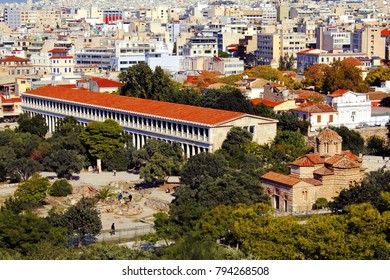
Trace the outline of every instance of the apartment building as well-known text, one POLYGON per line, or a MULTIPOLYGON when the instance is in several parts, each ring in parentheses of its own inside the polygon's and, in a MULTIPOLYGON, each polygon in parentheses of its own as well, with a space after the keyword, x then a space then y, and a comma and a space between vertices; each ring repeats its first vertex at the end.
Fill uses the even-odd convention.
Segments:
POLYGON ((275 137, 277 120, 236 112, 212 109, 151 100, 92 92, 86 90, 72 89, 65 87, 48 85, 27 92, 22 95, 22 110, 33 115, 40 114, 44 116, 50 132, 55 131, 57 121, 65 116, 72 115, 81 123, 85 125, 93 121, 103 121, 107 119, 112 119, 118 122, 126 132, 132 136, 133 145, 138 149, 144 145, 148 138, 152 138, 179 143, 188 157, 201 152, 213 152, 220 148, 228 133, 232 127, 237 126, 245 128, 253 134, 253 140, 260 144, 269 143, 275 137))
POLYGON ((296 56, 297 53, 305 49, 306 49, 306 35, 303 33, 299 33, 295 32, 287 33, 282 32, 277 34, 265 33, 260 32, 258 35, 258 49, 259 65, 274 65, 278 68, 280 56, 282 58, 285 54, 290 55, 296 56))
POLYGON ((351 50, 354 51, 364 53, 367 57, 377 56, 385 60, 386 54, 386 37, 381 36, 381 32, 386 28, 380 27, 367 27, 367 26, 357 31, 351 33, 351 50))
POLYGON ((222 58, 215 56, 213 58, 209 58, 207 63, 205 64, 210 66, 208 70, 213 71, 218 71, 227 76, 232 75, 240 74, 243 73, 244 69, 244 61, 239 59, 239 58, 234 57, 228 58, 222 58))
POLYGON ((197 36, 189 38, 185 44, 184 44, 182 52, 184 56, 193 57, 199 56, 210 57, 216 56, 218 53, 218 48, 217 39, 216 37, 208 36, 203 36, 199 34, 197 36))
POLYGON ((75 58, 76 62, 76 66, 91 65, 97 65, 101 69, 112 69, 115 62, 115 48, 101 47, 91 47, 87 48, 83 48, 80 52, 76 52, 75 58))

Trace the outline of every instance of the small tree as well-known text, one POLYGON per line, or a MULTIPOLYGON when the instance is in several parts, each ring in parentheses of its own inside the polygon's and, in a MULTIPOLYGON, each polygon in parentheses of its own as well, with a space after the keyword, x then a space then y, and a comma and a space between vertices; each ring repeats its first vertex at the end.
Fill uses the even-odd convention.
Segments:
POLYGON ((315 205, 315 209, 322 209, 328 207, 328 202, 326 198, 318 198, 316 201, 314 207, 315 205))
POLYGON ((62 197, 72 194, 73 190, 72 185, 65 179, 59 179, 54 182, 50 188, 49 194, 53 196, 57 196, 62 197))
POLYGON ((375 135, 371 136, 367 139, 367 152, 370 154, 379 154, 383 152, 384 150, 385 141, 382 138, 375 135))

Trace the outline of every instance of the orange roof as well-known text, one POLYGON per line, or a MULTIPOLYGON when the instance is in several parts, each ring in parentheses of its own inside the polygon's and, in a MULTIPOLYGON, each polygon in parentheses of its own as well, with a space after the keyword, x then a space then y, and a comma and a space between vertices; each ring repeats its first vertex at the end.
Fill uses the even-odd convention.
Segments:
POLYGON ((359 163, 354 160, 350 159, 349 156, 348 156, 344 154, 337 154, 333 156, 326 160, 326 164, 330 165, 334 167, 343 169, 358 168, 360 167, 359 163))
POLYGON ((327 96, 334 97, 338 97, 343 95, 350 90, 341 89, 337 89, 339 90, 336 90, 327 96))
POLYGON ((311 100, 316 99, 321 101, 325 101, 325 95, 322 94, 314 91, 306 90, 290 90, 291 93, 299 95, 298 96, 298 98, 307 100, 311 100))
POLYGON ((312 50, 314 49, 305 49, 307 50, 303 50, 297 53, 298 54, 305 54, 311 51, 312 50))
POLYGON ((266 99, 258 98, 253 98, 255 99, 251 99, 250 102, 255 105, 262 103, 269 107, 272 107, 273 108, 280 104, 284 103, 284 101, 274 102, 276 101, 271 101, 266 99))
POLYGON ((15 56, 5 56, 1 58, 0 57, 0 62, 29 62, 30 60, 15 56))
POLYGON ((77 88, 76 84, 59 84, 55 85, 58 86, 68 88, 74 89, 77 88))
POLYGON ((65 53, 69 52, 65 49, 53 49, 47 52, 51 53, 65 53))
POLYGON ((290 110, 295 111, 311 113, 319 113, 334 112, 338 112, 329 106, 329 105, 321 103, 317 103, 307 102, 308 103, 303 103, 299 105, 299 107, 290 110))
POLYGON ((325 140, 328 141, 342 141, 342 137, 335 131, 331 129, 327 128, 323 128, 325 129, 321 130, 317 136, 317 138, 321 141, 325 140))
POLYGON ((361 160, 360 158, 351 151, 349 150, 344 150, 342 153, 348 157, 349 159, 360 162, 361 160))
POLYGON ((322 182, 316 179, 312 178, 303 178, 302 181, 306 182, 315 186, 317 186, 322 185, 322 182))
POLYGON ((112 80, 104 78, 93 77, 89 79, 93 81, 95 81, 98 85, 98 86, 102 88, 103 87, 110 87, 108 88, 114 87, 118 88, 118 87, 122 86, 122 83, 112 80))
MULTIPOLYGON (((170 119, 178 120, 212 126, 249 115, 244 113, 221 110, 171 103, 152 100, 101 93, 91 92, 87 90, 71 89, 65 87, 48 85, 29 91, 22 95, 31 95, 72 102, 92 105, 137 113, 147 115, 170 119)), ((276 120, 269 119, 251 115, 252 117, 277 122, 276 120)))
POLYGON ((334 175, 334 172, 331 170, 325 167, 322 167, 318 169, 313 172, 315 174, 323 176, 332 175, 334 175))
POLYGON ((300 157, 290 164, 293 165, 303 167, 313 167, 317 164, 321 164, 325 163, 324 159, 321 157, 316 153, 310 153, 300 157))
POLYGON ((386 28, 385 30, 384 28, 381 32, 381 37, 385 37, 390 36, 390 29, 386 28))
POLYGON ((290 175, 287 175, 271 171, 270 171, 260 177, 262 178, 261 179, 275 182, 292 187, 302 181, 301 179, 294 177, 290 175))
POLYGON ((5 98, 2 94, 1 96, 1 99, 2 103, 19 103, 21 102, 21 98, 20 97, 14 98, 8 98, 10 99, 5 98))

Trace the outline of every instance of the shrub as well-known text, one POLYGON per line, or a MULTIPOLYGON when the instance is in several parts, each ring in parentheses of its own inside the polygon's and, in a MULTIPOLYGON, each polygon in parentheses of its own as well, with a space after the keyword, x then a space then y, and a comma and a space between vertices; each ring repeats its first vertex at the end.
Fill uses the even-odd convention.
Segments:
POLYGON ((322 209, 328 207, 328 202, 326 198, 318 198, 316 201, 315 205, 315 209, 322 209))
POLYGON ((71 184, 65 179, 58 179, 60 180, 56 180, 52 185, 50 189, 50 195, 55 196, 66 196, 73 193, 72 192, 73 190, 71 184))

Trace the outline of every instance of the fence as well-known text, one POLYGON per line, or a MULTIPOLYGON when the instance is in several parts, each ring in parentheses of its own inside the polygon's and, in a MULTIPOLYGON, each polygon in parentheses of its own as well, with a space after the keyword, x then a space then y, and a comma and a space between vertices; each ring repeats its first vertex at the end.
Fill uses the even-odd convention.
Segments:
POLYGON ((275 211, 275 215, 276 217, 283 216, 293 215, 296 216, 309 216, 317 214, 327 214, 331 213, 331 210, 328 208, 325 208, 321 209, 313 210, 301 211, 285 212, 275 211))
POLYGON ((139 236, 146 235, 146 234, 154 232, 153 225, 149 224, 146 224, 148 225, 133 227, 134 228, 119 229, 115 230, 115 234, 112 234, 110 230, 106 230, 101 232, 97 237, 97 241, 100 242, 105 242, 122 243, 127 241, 132 240, 139 236))

